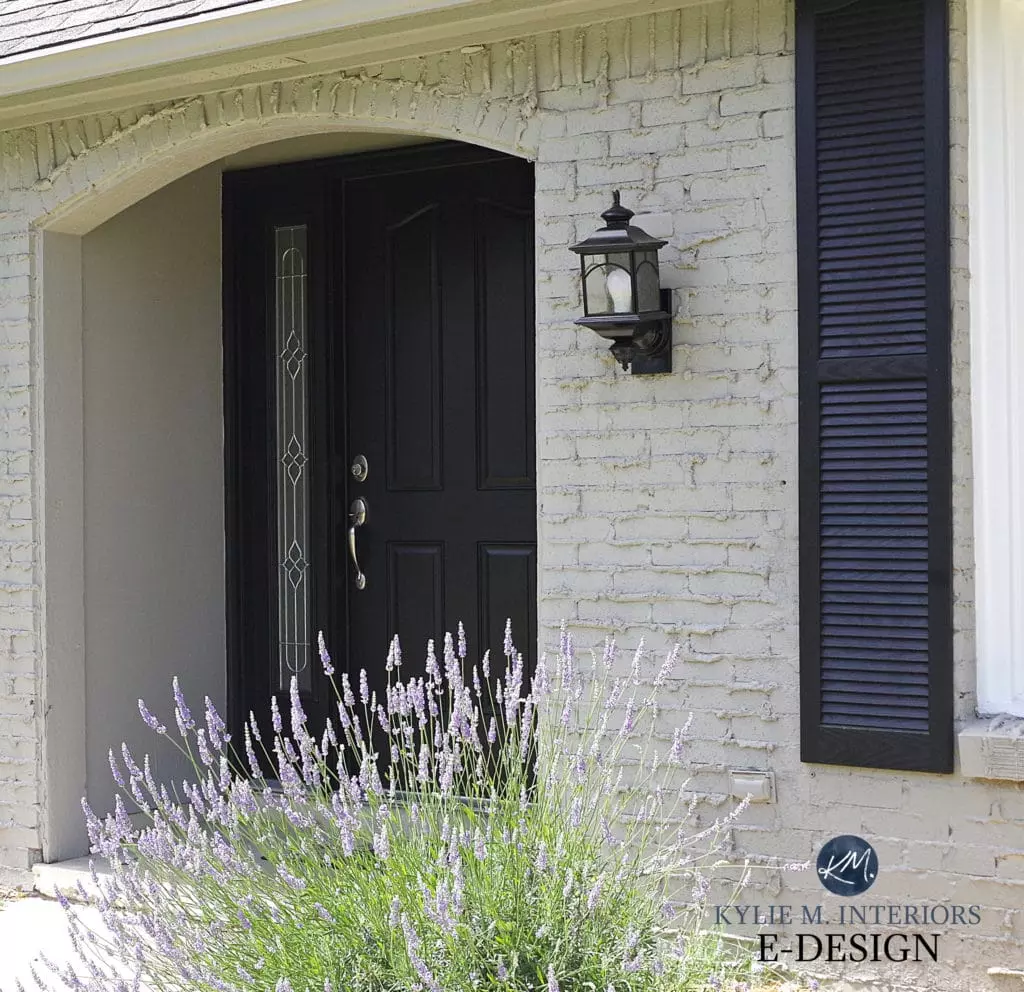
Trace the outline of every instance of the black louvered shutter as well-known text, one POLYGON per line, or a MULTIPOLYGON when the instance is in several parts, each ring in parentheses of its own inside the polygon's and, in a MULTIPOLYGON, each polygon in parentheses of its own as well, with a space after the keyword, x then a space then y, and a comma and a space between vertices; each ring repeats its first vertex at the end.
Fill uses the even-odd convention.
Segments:
POLYGON ((940 772, 952 771, 952 633, 948 45, 946 0, 797 0, 797 132, 800 358, 801 753, 804 761, 940 772))

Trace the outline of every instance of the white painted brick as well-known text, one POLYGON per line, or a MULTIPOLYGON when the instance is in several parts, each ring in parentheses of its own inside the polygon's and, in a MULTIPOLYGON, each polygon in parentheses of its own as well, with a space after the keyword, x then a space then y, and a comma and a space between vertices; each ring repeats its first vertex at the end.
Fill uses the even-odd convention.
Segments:
POLYGON ((682 126, 666 126, 640 131, 617 131, 610 134, 610 155, 614 157, 631 155, 668 153, 676 150, 683 145, 682 126))
POLYGON ((722 117, 714 112, 707 121, 697 121, 684 124, 684 139, 687 146, 700 146, 725 144, 735 141, 750 141, 760 137, 760 121, 758 115, 750 114, 739 117, 722 117))
POLYGON ((724 116, 757 113, 793 107, 793 85, 787 81, 779 83, 765 83, 749 89, 723 92, 719 107, 720 113, 724 116))
POLYGON ((602 132, 616 132, 634 128, 639 122, 641 103, 599 108, 590 108, 568 112, 561 116, 567 135, 575 135, 602 132))
POLYGON ((747 56, 724 60, 715 64, 700 66, 682 72, 683 94, 708 93, 719 93, 745 87, 752 87, 756 81, 756 74, 759 61, 753 54, 747 56))
POLYGON ((745 170, 723 175, 705 175, 694 178, 691 184, 691 196, 696 203, 705 200, 724 200, 735 199, 746 200, 757 196, 763 187, 763 174, 752 170, 745 170))
POLYGON ((661 213, 637 213, 632 222, 652 236, 668 240, 673 238, 674 230, 673 216, 669 213, 663 212, 661 213))
POLYGON ((644 128, 706 120, 715 105, 712 101, 711 96, 702 94, 697 96, 672 97, 656 100, 645 100, 642 106, 640 120, 644 128))
POLYGON ((656 179, 669 178, 680 176, 696 176, 720 172, 729 168, 729 147, 680 150, 678 147, 669 150, 675 153, 660 156, 655 168, 656 179))
POLYGON ((674 74, 669 73, 657 74, 652 80, 646 77, 618 79, 611 80, 609 103, 618 104, 672 97, 677 96, 678 84, 674 74))
POLYGON ((600 185, 606 187, 643 181, 646 171, 643 161, 630 157, 614 158, 604 158, 601 162, 581 161, 577 167, 577 181, 580 186, 589 186, 600 185))
POLYGON ((538 152, 538 162, 549 162, 578 161, 586 159, 603 159, 607 154, 609 136, 604 133, 563 137, 545 141, 538 152))

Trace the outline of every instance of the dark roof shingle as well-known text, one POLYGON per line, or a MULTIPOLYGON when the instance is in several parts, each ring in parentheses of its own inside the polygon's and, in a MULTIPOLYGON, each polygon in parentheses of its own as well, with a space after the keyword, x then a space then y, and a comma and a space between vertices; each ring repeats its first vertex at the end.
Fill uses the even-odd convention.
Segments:
POLYGON ((0 60, 71 43, 111 36, 141 28, 187 20, 201 15, 249 5, 258 0, 0 0, 0 60))

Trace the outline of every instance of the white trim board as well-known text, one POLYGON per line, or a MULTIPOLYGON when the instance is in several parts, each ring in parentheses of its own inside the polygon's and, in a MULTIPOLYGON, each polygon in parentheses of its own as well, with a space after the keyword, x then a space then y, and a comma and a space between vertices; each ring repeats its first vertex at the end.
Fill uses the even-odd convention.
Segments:
POLYGON ((978 709, 981 714, 1007 713, 1024 717, 1024 124, 1020 109, 1024 104, 1024 5, 1014 0, 972 0, 970 11, 970 260, 971 368, 978 680, 978 709))

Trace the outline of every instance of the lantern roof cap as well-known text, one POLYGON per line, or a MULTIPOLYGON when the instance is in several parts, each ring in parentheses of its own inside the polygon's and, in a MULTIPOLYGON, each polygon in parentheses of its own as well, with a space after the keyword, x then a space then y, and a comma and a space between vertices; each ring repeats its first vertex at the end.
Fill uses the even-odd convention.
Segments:
POLYGON ((613 191, 613 204, 601 214, 607 225, 597 230, 589 237, 572 246, 572 250, 580 254, 608 253, 617 251, 656 250, 666 245, 667 241, 653 237, 641 228, 629 224, 635 213, 620 203, 620 191, 613 191))

